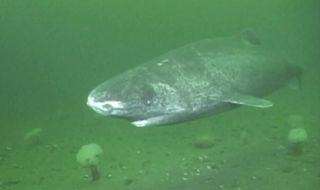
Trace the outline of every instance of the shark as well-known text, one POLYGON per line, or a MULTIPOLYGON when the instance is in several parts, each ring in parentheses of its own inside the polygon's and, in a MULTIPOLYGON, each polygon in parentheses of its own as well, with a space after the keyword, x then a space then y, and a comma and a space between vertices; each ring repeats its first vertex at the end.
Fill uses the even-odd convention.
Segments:
POLYGON ((225 112, 239 106, 248 106, 260 109, 272 107, 274 103, 264 98, 269 94, 285 86, 292 78, 299 78, 303 71, 298 65, 292 64, 272 49, 264 46, 254 32, 246 31, 239 35, 200 40, 170 51, 125 72, 110 78, 92 90, 87 99, 87 104, 96 112, 103 115, 125 119, 129 121, 135 126, 139 127, 160 126, 179 123, 225 112))

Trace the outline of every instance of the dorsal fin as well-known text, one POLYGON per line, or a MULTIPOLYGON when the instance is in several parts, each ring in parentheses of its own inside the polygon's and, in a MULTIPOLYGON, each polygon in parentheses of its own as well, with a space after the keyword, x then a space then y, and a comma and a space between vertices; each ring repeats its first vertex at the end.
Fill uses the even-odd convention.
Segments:
POLYGON ((248 44, 257 46, 261 45, 261 42, 256 33, 253 29, 246 29, 242 31, 240 36, 242 40, 248 44))

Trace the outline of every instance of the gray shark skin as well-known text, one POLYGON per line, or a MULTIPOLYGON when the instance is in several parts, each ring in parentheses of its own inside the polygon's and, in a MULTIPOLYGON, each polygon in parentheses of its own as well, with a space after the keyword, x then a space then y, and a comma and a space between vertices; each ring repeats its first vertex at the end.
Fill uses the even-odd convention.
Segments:
POLYGON ((132 124, 138 127, 154 126, 177 123, 223 112, 240 105, 252 106, 259 108, 267 108, 273 106, 271 102, 261 97, 266 95, 282 87, 291 79, 301 74, 301 69, 297 66, 288 64, 285 60, 263 47, 257 39, 249 33, 235 37, 202 40, 171 51, 133 69, 125 72, 106 81, 91 91, 86 104, 101 115, 118 117, 129 120, 132 124))

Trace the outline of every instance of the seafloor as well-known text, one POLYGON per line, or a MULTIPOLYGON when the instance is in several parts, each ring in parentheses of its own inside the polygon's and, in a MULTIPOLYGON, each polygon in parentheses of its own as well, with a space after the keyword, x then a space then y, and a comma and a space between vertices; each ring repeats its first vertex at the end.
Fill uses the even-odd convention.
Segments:
POLYGON ((47 190, 84 190, 88 189, 139 190, 175 190, 190 190, 199 189, 206 190, 217 189, 240 190, 265 190, 276 189, 283 190, 288 189, 292 190, 313 189, 320 186, 320 159, 319 100, 319 95, 312 92, 319 91, 319 86, 312 81, 319 81, 319 75, 314 71, 307 71, 310 73, 303 78, 303 90, 287 88, 282 89, 267 98, 275 103, 275 107, 268 109, 261 109, 242 107, 226 113, 178 125, 150 128, 135 128, 125 121, 98 116, 86 107, 74 109, 67 105, 56 112, 40 114, 36 117, 24 119, 6 120, 1 127, 0 140, 0 189, 47 190), (80 166, 76 161, 76 153, 82 145, 93 142, 99 144, 103 150, 98 167, 102 177, 94 182, 90 182, 89 170, 80 166), (305 128, 308 134, 308 139, 303 148, 303 152, 297 155, 289 154, 289 145, 287 141, 288 131, 293 127, 300 127, 305 128), (42 128, 38 141, 29 143, 24 137, 26 133, 35 128, 42 128))

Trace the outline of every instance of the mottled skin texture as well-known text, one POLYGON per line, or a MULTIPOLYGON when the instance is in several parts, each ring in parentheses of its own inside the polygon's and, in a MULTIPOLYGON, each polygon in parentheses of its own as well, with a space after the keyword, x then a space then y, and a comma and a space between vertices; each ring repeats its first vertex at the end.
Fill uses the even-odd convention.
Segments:
POLYGON ((190 44, 169 52, 146 63, 106 81, 91 92, 88 99, 88 105, 101 114, 115 116, 131 120, 135 126, 145 126, 160 125, 180 122, 227 110, 237 105, 249 105, 257 107, 268 107, 272 104, 265 100, 256 97, 261 97, 283 86, 293 77, 302 73, 298 67, 287 64, 285 60, 280 58, 266 50, 260 44, 252 43, 246 39, 238 37, 232 38, 210 39, 190 44), (122 105, 113 106, 115 102, 122 105), (97 104, 102 103, 103 106, 97 104))

